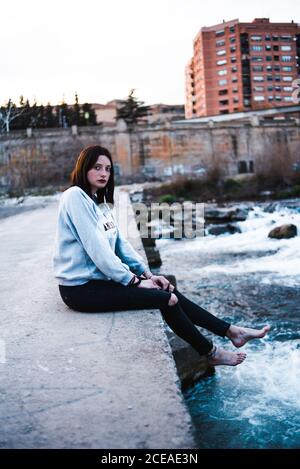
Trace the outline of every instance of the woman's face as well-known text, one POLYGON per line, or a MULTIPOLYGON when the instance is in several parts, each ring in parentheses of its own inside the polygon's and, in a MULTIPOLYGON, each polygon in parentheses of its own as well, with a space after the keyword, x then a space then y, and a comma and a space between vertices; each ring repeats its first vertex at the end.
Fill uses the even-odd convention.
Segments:
POLYGON ((87 173, 87 179, 90 185, 91 191, 94 195, 98 189, 105 187, 109 179, 110 175, 111 165, 110 161, 108 157, 104 155, 100 155, 95 163, 91 169, 87 173))

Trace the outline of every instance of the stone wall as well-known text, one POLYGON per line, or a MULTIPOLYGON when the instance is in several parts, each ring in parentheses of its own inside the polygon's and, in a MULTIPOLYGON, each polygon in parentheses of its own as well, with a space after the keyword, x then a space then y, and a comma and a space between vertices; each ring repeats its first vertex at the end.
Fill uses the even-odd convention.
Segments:
POLYGON ((218 167, 224 175, 233 176, 239 173, 242 160, 246 171, 258 171, 273 164, 278 158, 285 167, 300 159, 300 127, 294 123, 289 124, 277 123, 252 124, 248 123, 182 124, 171 123, 163 125, 141 127, 133 134, 128 134, 124 121, 120 121, 116 127, 104 127, 100 126, 63 129, 34 129, 31 133, 27 131, 16 131, 0 137, 0 186, 3 190, 16 184, 28 187, 65 184, 74 165, 79 151, 87 145, 100 144, 110 149, 116 166, 117 179, 123 182, 155 177, 168 178, 173 174, 186 172, 191 175, 197 174, 201 167, 209 168, 218 167))

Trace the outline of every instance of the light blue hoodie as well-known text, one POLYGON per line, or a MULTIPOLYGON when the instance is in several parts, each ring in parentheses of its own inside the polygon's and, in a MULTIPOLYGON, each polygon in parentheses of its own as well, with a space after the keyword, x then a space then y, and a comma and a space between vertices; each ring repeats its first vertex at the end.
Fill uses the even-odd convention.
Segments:
POLYGON ((60 285, 73 286, 83 284, 93 279, 111 280, 127 285, 133 276, 133 272, 140 276, 147 268, 141 255, 137 253, 120 232, 115 215, 108 204, 97 205, 80 187, 74 186, 65 190, 60 198, 53 261, 54 275, 60 285))

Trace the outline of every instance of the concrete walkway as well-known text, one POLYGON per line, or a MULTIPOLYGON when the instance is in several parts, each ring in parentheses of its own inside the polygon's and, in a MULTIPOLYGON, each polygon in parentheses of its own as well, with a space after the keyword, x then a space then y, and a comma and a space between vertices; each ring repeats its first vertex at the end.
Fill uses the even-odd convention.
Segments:
POLYGON ((0 448, 195 448, 190 416, 180 390, 180 384, 161 315, 159 310, 123 311, 112 313, 79 313, 71 310, 61 301, 55 279, 52 275, 52 252, 56 221, 57 201, 45 207, 0 220, 1 282, 0 383, 0 448))

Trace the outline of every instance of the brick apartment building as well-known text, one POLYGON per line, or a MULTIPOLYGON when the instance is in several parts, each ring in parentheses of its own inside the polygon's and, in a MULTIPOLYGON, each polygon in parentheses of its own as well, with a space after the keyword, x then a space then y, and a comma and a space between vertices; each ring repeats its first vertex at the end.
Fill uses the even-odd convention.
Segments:
POLYGON ((292 84, 293 80, 300 77, 300 25, 296 23, 271 23, 268 18, 257 18, 251 23, 241 23, 237 19, 209 27, 203 27, 194 40, 194 54, 186 68, 186 96, 185 115, 187 119, 191 118, 250 110, 261 109, 294 104, 292 96, 293 89, 292 84))

